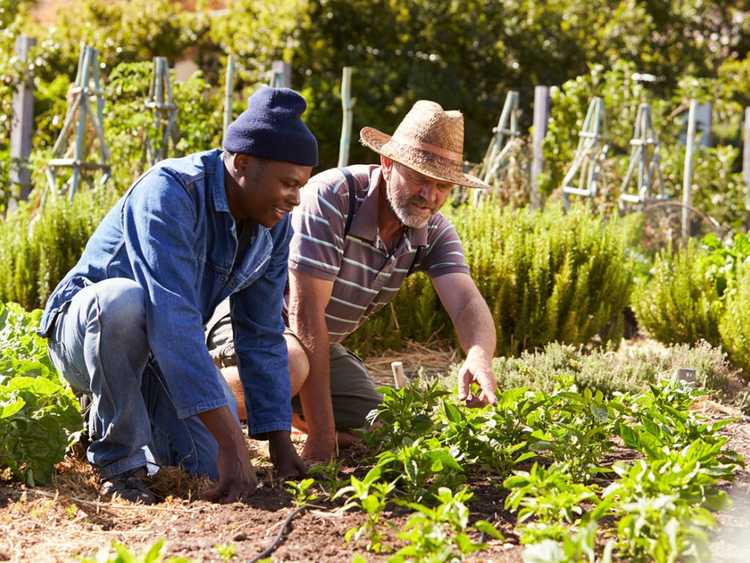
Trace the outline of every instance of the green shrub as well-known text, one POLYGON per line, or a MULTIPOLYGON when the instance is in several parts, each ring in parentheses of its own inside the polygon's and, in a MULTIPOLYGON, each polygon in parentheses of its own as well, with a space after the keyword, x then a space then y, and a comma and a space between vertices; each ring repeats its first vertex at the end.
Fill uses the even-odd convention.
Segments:
POLYGON ((672 255, 669 250, 662 251, 656 258, 651 279, 637 288, 633 295, 633 306, 639 322, 657 340, 667 343, 693 343, 704 340, 716 346, 720 345, 719 322, 723 309, 720 293, 715 280, 708 274, 711 266, 707 251, 691 240, 687 246, 672 255))
MULTIPOLYGON (((587 352, 576 346, 554 343, 550 343, 541 350, 525 352, 514 358, 497 357, 493 361, 493 369, 497 379, 499 388, 506 390, 522 386, 551 393, 559 383, 560 375, 571 376, 580 388, 589 388, 601 391, 609 397, 615 392, 642 392, 660 379, 671 376, 678 368, 694 368, 697 383, 702 388, 716 392, 723 400, 734 400, 739 381, 737 371, 728 362, 725 353, 720 349, 702 341, 696 345, 678 344, 664 347, 658 346, 646 347, 640 346, 622 347, 618 350, 594 350, 587 352)), ((454 366, 450 375, 455 378, 459 366, 454 366)))
POLYGON ((73 202, 64 197, 49 197, 42 211, 37 211, 31 203, 25 203, 14 213, 8 216, 0 228, 0 301, 14 301, 29 309, 43 307, 49 295, 56 285, 77 262, 89 238, 104 215, 114 203, 116 195, 113 191, 92 190, 79 192, 73 202))
MULTIPOLYGON (((524 350, 539 348, 552 341, 584 345, 597 335, 603 344, 619 340, 623 330, 622 311, 629 301, 631 282, 630 264, 625 255, 626 230, 620 220, 607 221, 578 206, 567 214, 554 205, 543 211, 504 209, 489 200, 479 207, 461 206, 447 213, 458 231, 474 280, 491 309, 498 333, 498 355, 515 355, 524 350)), ((416 276, 404 285, 393 303, 369 321, 349 339, 348 343, 363 353, 402 343, 404 339, 424 340, 433 337, 450 338, 452 326, 426 276, 416 276)))
POLYGON ((723 345, 727 351, 731 361, 745 372, 746 377, 750 377, 750 264, 746 264, 744 268, 738 273, 735 284, 727 293, 726 310, 721 320, 720 327, 720 332, 723 345))

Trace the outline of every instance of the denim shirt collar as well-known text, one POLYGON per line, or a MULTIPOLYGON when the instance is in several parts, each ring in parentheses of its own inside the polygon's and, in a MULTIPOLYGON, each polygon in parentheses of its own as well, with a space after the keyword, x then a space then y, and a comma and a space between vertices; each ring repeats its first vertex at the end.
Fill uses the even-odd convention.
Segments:
POLYGON ((214 181, 209 182, 214 208, 218 212, 230 213, 226 191, 224 178, 225 176, 225 171, 224 158, 226 153, 222 151, 216 160, 215 169, 214 168, 215 176, 214 181))

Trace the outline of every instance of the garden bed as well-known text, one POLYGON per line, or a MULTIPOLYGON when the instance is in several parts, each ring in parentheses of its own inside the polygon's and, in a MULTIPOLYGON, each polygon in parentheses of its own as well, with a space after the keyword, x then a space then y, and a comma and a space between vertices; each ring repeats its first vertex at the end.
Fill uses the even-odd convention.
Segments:
MULTIPOLYGON (((105 502, 98 500, 96 476, 79 455, 70 454, 59 466, 53 485, 31 488, 7 480, 0 483, 0 560, 25 561, 70 561, 82 556, 91 556, 114 541, 123 543, 135 552, 142 552, 158 538, 166 539, 165 553, 197 560, 218 561, 234 556, 239 560, 252 559, 271 543, 288 515, 295 507, 293 496, 279 483, 273 481, 269 464, 260 443, 251 442, 251 450, 261 471, 261 485, 256 494, 245 502, 226 505, 211 504, 197 499, 206 482, 188 478, 178 471, 165 471, 152 486, 168 498, 156 506, 138 506, 119 501, 105 502)), ((346 531, 363 524, 366 516, 360 511, 341 512, 342 501, 314 500, 294 518, 284 541, 273 554, 273 561, 348 561, 359 552, 369 561, 385 560, 405 543, 397 537, 412 511, 398 506, 389 506, 383 513, 380 526, 385 554, 366 552, 366 540, 345 542, 346 531)), ((475 496, 468 503, 472 521, 483 519, 491 523, 506 537, 502 540, 483 538, 487 544, 482 551, 467 558, 476 561, 521 561, 522 547, 516 532, 517 516, 503 507, 507 492, 500 487, 502 479, 486 473, 468 471, 467 482, 475 496)), ((750 509, 750 472, 740 468, 731 487, 727 485, 735 505, 718 514, 719 534, 710 546, 716 561, 735 561, 744 548, 747 513, 750 509)), ((705 398, 692 407, 714 421, 734 417, 738 421, 722 429, 721 434, 730 437, 726 447, 746 456, 750 455, 750 425, 738 409, 705 398)), ((414 373, 421 350, 413 347, 399 358, 382 356, 369 361, 372 371, 381 383, 387 383, 389 359, 402 359, 408 372, 414 373)), ((339 477, 364 476, 368 468, 357 464, 363 452, 344 453, 339 477)), ((612 461, 633 460, 639 454, 619 444, 608 453, 602 465, 609 465, 612 461)), ((440 361, 449 362, 452 352, 436 351, 429 355, 436 367, 440 361)), ((640 343, 641 348, 658 346, 648 340, 640 343)), ((519 465, 516 469, 529 469, 531 462, 519 465)), ((295 434, 295 441, 301 449, 302 437, 295 434)), ((480 539, 478 532, 470 532, 473 541, 480 539)))

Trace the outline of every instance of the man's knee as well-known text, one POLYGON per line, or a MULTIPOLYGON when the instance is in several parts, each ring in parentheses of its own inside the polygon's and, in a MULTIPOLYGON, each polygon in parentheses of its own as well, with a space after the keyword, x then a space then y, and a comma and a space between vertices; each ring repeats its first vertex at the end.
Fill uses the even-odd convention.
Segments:
POLYGON ((127 279, 116 278, 100 282, 97 291, 97 296, 102 322, 108 332, 120 334, 130 334, 139 327, 145 327, 145 293, 142 287, 134 281, 127 279))

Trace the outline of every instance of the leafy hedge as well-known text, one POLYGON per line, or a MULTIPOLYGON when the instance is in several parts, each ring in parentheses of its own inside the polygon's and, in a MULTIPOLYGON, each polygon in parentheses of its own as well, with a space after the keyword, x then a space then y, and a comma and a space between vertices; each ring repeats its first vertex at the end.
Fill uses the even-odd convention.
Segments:
POLYGON ((14 477, 30 484, 49 482, 52 476, 54 464, 60 461, 82 426, 82 421, 77 401, 69 389, 61 381, 47 354, 47 342, 33 332, 39 323, 41 311, 26 313, 16 304, 0 304, 0 470, 9 469, 14 477))
MULTIPOLYGON (((539 348, 552 341, 584 345, 597 335, 603 344, 620 339, 623 328, 622 311, 629 302, 632 276, 625 246, 627 231, 619 220, 606 221, 582 207, 576 207, 566 215, 559 207, 551 206, 544 211, 504 209, 490 200, 479 207, 463 206, 447 211, 462 241, 472 276, 491 309, 498 333, 497 346, 499 355, 515 355, 523 350, 539 348)), ((406 339, 425 341, 431 337, 450 338, 452 326, 426 276, 417 275, 408 279, 391 306, 384 309, 349 338, 348 343, 364 354, 384 347, 398 347, 406 339)))

